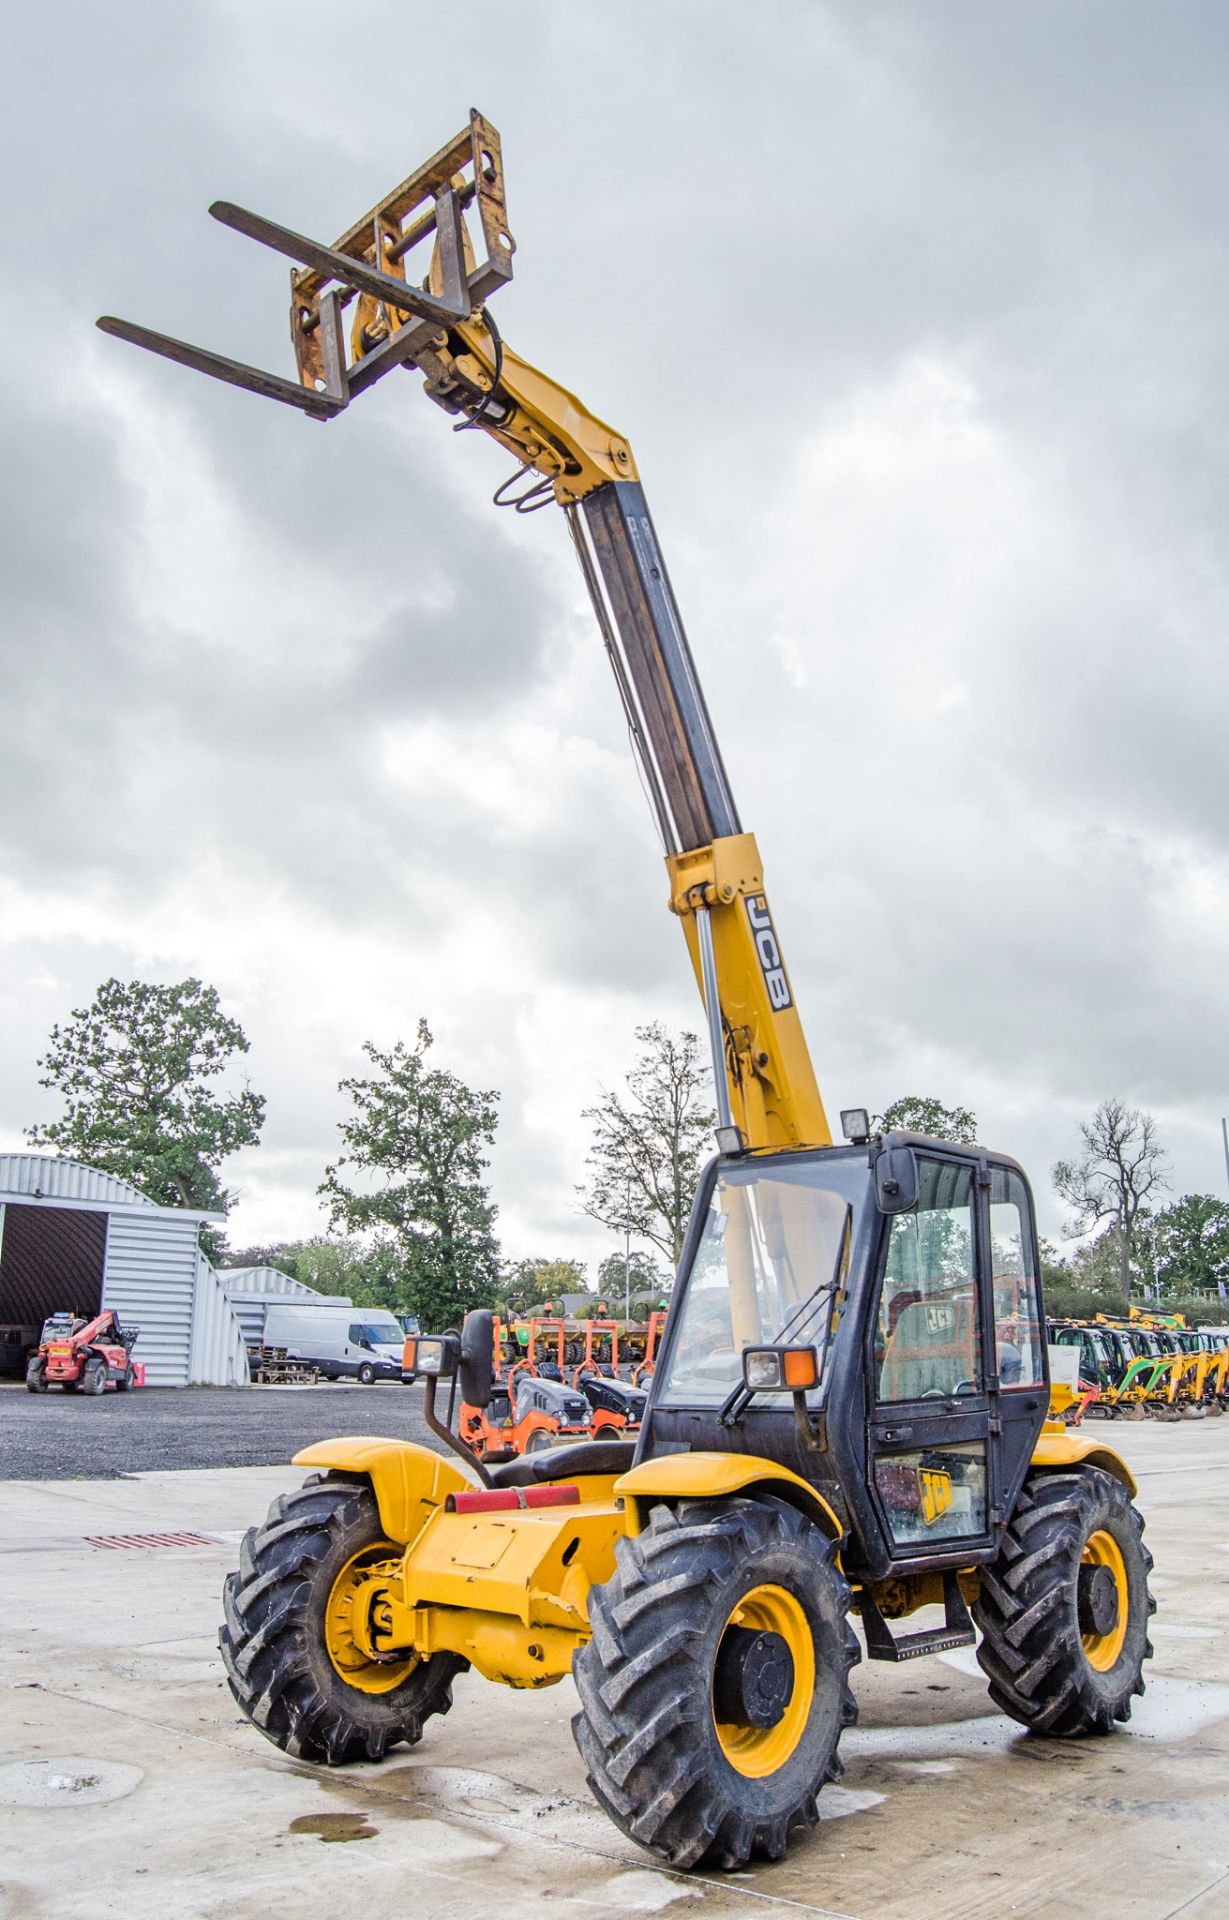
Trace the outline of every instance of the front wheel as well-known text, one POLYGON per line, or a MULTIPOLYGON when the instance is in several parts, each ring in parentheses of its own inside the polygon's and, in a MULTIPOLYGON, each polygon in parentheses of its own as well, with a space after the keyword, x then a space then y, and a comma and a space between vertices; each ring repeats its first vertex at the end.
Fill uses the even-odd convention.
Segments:
POLYGON ((1034 1474, 1027 1480, 994 1564, 983 1570, 974 1617, 984 1636, 976 1656, 988 1678, 991 1698, 1005 1712, 1039 1734, 1072 1737, 1107 1734, 1130 1717, 1132 1697, 1144 1694, 1143 1662, 1152 1655, 1146 1624, 1155 1607, 1146 1582, 1153 1560, 1142 1540, 1143 1520, 1122 1484, 1098 1468, 1034 1474))
POLYGON ((116 1389, 120 1392, 129 1391, 132 1387, 134 1379, 134 1369, 130 1360, 116 1380, 116 1389))
POLYGON ((359 1384, 366 1386, 373 1384, 375 1379, 374 1369, 370 1364, 364 1363, 358 1367, 356 1378, 359 1384))
POLYGON ((239 1571, 228 1576, 224 1589, 225 1621, 218 1639, 231 1691, 242 1710, 273 1743, 299 1759, 331 1765, 380 1760, 392 1745, 418 1743, 427 1717, 451 1709, 451 1680, 469 1664, 453 1654, 438 1654, 425 1661, 412 1654, 376 1662, 364 1653, 352 1630, 356 1609, 379 1604, 371 1573, 380 1563, 399 1559, 403 1550, 384 1538, 374 1495, 365 1481, 320 1476, 273 1502, 265 1526, 249 1530, 242 1543, 239 1571))
POLYGON ((654 1507, 645 1533, 618 1541, 616 1574, 588 1597, 593 1638, 574 1660, 574 1675, 582 1707, 572 1726, 595 1796, 622 1830, 678 1869, 706 1863, 733 1870, 756 1854, 782 1858, 792 1829, 816 1825, 818 1792, 843 1771, 836 1751, 842 1730, 857 1716, 847 1677, 859 1651, 847 1617, 851 1590, 836 1564, 836 1543, 794 1509, 774 1501, 727 1500, 654 1507))

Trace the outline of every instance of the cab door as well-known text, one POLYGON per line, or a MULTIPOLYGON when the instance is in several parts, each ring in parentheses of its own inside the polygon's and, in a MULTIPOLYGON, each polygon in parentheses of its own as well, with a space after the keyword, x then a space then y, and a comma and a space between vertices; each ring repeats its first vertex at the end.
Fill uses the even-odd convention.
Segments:
POLYGON ((991 1426, 994 1380, 988 1331, 989 1305, 984 1167, 975 1157, 942 1158, 918 1151, 919 1197, 915 1209, 892 1216, 886 1232, 876 1312, 872 1315, 868 1387, 868 1491, 894 1565, 917 1558, 967 1554, 992 1542, 995 1495, 991 1426))

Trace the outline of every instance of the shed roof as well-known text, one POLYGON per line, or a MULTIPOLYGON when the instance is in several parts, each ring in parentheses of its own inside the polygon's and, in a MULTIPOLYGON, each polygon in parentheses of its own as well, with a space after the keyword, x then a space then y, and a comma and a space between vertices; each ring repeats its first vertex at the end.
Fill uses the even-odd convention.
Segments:
POLYGON ((180 1220, 222 1222, 226 1216, 220 1212, 161 1207, 130 1184, 113 1175, 65 1158, 27 1153, 0 1154, 0 1202, 68 1204, 109 1211, 136 1209, 153 1214, 169 1214, 180 1220))

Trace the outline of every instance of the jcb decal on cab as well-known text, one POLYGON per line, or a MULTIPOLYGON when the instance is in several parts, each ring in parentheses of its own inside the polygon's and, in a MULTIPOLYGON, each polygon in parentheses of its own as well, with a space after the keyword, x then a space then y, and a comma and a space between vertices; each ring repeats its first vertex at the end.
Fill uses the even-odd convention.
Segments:
POLYGON ((755 944, 772 1006, 776 1012, 792 1006, 792 997, 766 898, 762 896, 747 897, 747 910, 755 944))

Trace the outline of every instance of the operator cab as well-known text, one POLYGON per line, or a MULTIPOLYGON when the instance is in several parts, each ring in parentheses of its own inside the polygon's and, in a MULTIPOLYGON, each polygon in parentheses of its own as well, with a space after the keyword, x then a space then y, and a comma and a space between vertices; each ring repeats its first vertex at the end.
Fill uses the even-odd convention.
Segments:
POLYGON ((699 1190, 637 1458, 686 1451, 745 1452, 783 1464, 813 1483, 849 1529, 846 1569, 869 1580, 908 1570, 911 1559, 965 1566, 993 1556, 1003 1520, 1011 1512, 1047 1411, 1049 1383, 1032 1197, 1020 1167, 1007 1157, 902 1132, 849 1147, 720 1157, 709 1165, 699 1190), (811 1350, 798 1375, 812 1382, 799 1390, 780 1386, 772 1349, 811 1350))

